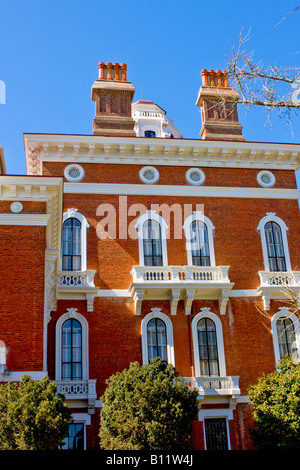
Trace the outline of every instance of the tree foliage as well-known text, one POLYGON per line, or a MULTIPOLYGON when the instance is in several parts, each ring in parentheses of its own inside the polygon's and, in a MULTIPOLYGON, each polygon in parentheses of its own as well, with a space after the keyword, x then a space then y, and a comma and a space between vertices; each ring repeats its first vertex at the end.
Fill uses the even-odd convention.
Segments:
POLYGON ((109 378, 107 382, 108 386, 102 398, 103 406, 101 413, 100 439, 102 448, 106 450, 168 450, 189 448, 191 429, 191 422, 195 417, 198 409, 197 400, 198 390, 190 390, 179 376, 175 368, 157 358, 152 360, 150 364, 141 366, 136 362, 130 364, 129 368, 117 373, 109 378))
POLYGON ((40 381, 34 381, 29 375, 24 375, 19 383, 9 382, 0 385, 0 450, 55 450, 61 445, 62 441, 68 434, 68 426, 71 416, 69 411, 66 405, 64 395, 56 395, 56 385, 50 381, 49 377, 45 377, 40 381))
POLYGON ((271 373, 260 378, 257 384, 249 388, 249 398, 253 411, 253 417, 254 425, 250 430, 250 434, 256 448, 260 450, 269 450, 273 449, 286 450, 300 449, 300 366, 299 362, 294 360, 291 355, 279 361, 277 369, 271 373))

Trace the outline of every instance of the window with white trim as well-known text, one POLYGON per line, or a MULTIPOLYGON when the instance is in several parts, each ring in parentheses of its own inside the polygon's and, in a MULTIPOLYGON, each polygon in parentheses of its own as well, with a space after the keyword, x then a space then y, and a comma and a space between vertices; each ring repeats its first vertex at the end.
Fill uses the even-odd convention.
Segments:
POLYGON ((195 366, 195 377, 211 377, 226 376, 225 358, 222 328, 222 324, 221 321, 217 315, 210 311, 210 308, 205 307, 192 319, 192 331, 195 366))
POLYGON ((164 219, 154 211, 148 211, 140 217, 136 225, 138 230, 139 248, 139 253, 140 265, 147 266, 168 266, 167 255, 167 231, 168 227, 164 219))
POLYGON ((62 241, 62 250, 61 269, 64 271, 85 271, 87 265, 86 248, 86 233, 89 226, 86 218, 75 209, 69 209, 63 216, 62 241))
POLYGON ((69 308, 66 313, 59 318, 56 324, 56 381, 73 381, 88 380, 88 325, 86 319, 79 313, 78 313, 76 308, 69 308))
POLYGON ((282 359, 288 354, 289 354, 298 359, 300 356, 300 335, 299 337, 300 329, 300 324, 299 320, 296 315, 291 312, 287 307, 280 307, 278 312, 272 317, 271 323, 271 327, 272 331, 275 360, 276 364, 280 359, 282 359))
POLYGON ((185 232, 188 263, 188 265, 203 266, 215 266, 215 259, 213 237, 213 233, 214 227, 209 218, 205 216, 201 211, 195 211, 191 216, 187 217, 183 226, 185 232))
POLYGON ((267 213, 267 215, 262 218, 258 226, 258 229, 261 233, 261 238, 264 262, 265 267, 265 271, 278 272, 282 272, 291 271, 287 235, 288 228, 281 218, 277 217, 274 213, 267 213))
POLYGON ((164 361, 169 363, 175 365, 174 360, 173 331, 172 323, 169 317, 162 312, 160 308, 152 308, 150 313, 143 318, 141 327, 142 337, 142 342, 143 364, 149 364, 150 360, 159 357, 164 361))

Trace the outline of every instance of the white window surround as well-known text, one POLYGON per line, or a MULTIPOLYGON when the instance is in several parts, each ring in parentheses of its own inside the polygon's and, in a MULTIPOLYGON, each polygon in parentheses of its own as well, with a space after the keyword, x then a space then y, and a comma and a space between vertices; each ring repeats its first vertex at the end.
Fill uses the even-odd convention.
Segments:
POLYGON ((146 166, 141 169, 139 173, 140 178, 144 183, 149 184, 154 184, 158 181, 159 177, 159 171, 154 167, 150 166, 146 166), (148 171, 152 176, 151 178, 147 178, 145 174, 147 173, 148 171))
POLYGON ((287 307, 280 307, 278 312, 274 314, 271 320, 271 327, 273 343, 275 362, 276 364, 280 360, 280 356, 279 345, 277 330, 277 322, 280 318, 284 317, 288 318, 292 321, 294 326, 295 338, 298 355, 300 358, 300 324, 299 320, 296 315, 291 312, 287 307))
POLYGON ((162 254, 162 258, 163 266, 168 266, 167 249, 167 234, 168 226, 164 219, 153 210, 148 210, 147 212, 141 215, 136 224, 135 227, 138 231, 139 255, 139 261, 140 265, 144 266, 144 254, 143 231, 143 225, 147 220, 152 219, 156 221, 160 224, 161 232, 162 254))
POLYGON ((174 346, 173 339, 173 329, 172 322, 168 316, 162 312, 160 308, 152 308, 150 313, 147 314, 143 319, 141 325, 142 354, 143 364, 148 364, 149 360, 148 355, 147 332, 147 326, 149 321, 154 318, 159 318, 166 324, 167 344, 167 353, 168 363, 175 366, 174 346))
POLYGON ((190 168, 186 173, 186 178, 189 183, 193 185, 201 185, 205 180, 205 176, 204 171, 198 168, 190 168), (198 179, 196 179, 192 176, 193 174, 198 175, 198 179))
POLYGON ((62 342, 62 327, 65 321, 72 319, 76 319, 81 324, 82 330, 82 380, 89 380, 89 368, 88 345, 88 323, 86 319, 78 312, 77 313, 77 308, 68 308, 66 313, 59 317, 56 324, 56 338, 55 342, 56 346, 55 381, 61 381, 61 376, 62 342))
MULTIPOLYGON (((77 209, 71 208, 73 209, 68 209, 63 215, 63 223, 69 218, 76 218, 81 224, 81 271, 86 271, 87 269, 87 230, 90 226, 86 218, 83 214, 79 213, 77 209)), ((62 271, 62 258, 60 261, 60 271, 62 271)))
POLYGON ((185 232, 188 263, 189 267, 193 264, 192 262, 191 239, 191 224, 196 220, 201 221, 206 224, 207 228, 209 248, 210 260, 210 266, 216 266, 215 261, 214 245, 213 236, 213 230, 216 229, 208 217, 204 215, 202 211, 194 211, 193 214, 188 217, 187 218, 184 223, 183 228, 185 232))
POLYGON ((196 314, 192 321, 192 333, 194 354, 195 370, 195 377, 201 377, 200 366, 199 348, 198 341, 198 335, 197 326, 199 321, 204 318, 209 318, 214 322, 216 329, 216 333, 218 354, 220 377, 225 377, 226 375, 225 355, 223 338, 222 325, 221 321, 218 316, 214 313, 209 310, 211 309, 203 306, 198 314, 196 314))
POLYGON ((287 272, 291 271, 291 266, 290 261, 288 244, 287 237, 287 232, 288 228, 282 219, 278 217, 275 213, 269 212, 266 216, 261 219, 257 228, 260 231, 264 263, 265 271, 270 271, 268 256, 267 246, 266 242, 265 227, 266 223, 273 221, 279 225, 281 229, 281 232, 285 257, 286 264, 286 268, 287 272))
POLYGON ((82 180, 84 176, 85 173, 83 167, 80 165, 73 163, 72 163, 65 168, 64 173, 65 176, 68 181, 73 182, 78 182, 82 180), (76 176, 73 176, 71 172, 73 171, 74 169, 77 174, 76 176))
POLYGON ((260 185, 264 187, 270 187, 274 185, 275 183, 275 178, 274 174, 267 170, 263 170, 259 172, 257 176, 257 180, 260 185), (269 181, 264 181, 263 177, 266 176, 269 181))

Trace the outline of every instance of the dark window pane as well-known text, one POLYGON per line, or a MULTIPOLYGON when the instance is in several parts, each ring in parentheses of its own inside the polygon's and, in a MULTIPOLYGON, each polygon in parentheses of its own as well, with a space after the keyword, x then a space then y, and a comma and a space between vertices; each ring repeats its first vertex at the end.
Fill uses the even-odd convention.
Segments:
POLYGON ((282 235, 280 226, 276 223, 271 221, 271 222, 266 223, 265 228, 265 233, 269 264, 270 271, 286 271, 286 265, 284 249, 283 244, 282 235))
POLYGON ((219 367, 218 356, 217 341, 216 330, 214 322, 208 318, 204 318, 199 321, 197 326, 198 332, 199 357, 200 361, 200 372, 201 376, 219 376, 219 367))
POLYGON ((62 251, 62 270, 74 271, 81 270, 81 223, 76 219, 71 217, 67 219, 63 224, 62 251))
POLYGON ((148 360, 158 357, 160 357, 163 361, 167 362, 167 344, 166 325, 161 319, 155 318, 148 322, 147 329, 148 360))
POLYGON ((163 266, 162 257, 162 250, 161 229, 160 224, 156 221, 152 219, 149 219, 144 222, 143 227, 143 240, 144 258, 144 262, 145 266, 163 266))
POLYGON ((211 419, 205 419, 205 428, 206 450, 228 450, 228 446, 227 427, 225 418, 213 418, 211 419))
POLYGON ((70 319, 65 321, 62 327, 62 349, 61 353, 62 367, 62 380, 82 380, 82 328, 80 322, 74 319, 70 319))
POLYGON ((191 244, 192 258, 193 265, 198 266, 210 266, 209 242, 208 241, 208 232, 206 224, 201 221, 197 220, 191 223, 191 241, 190 239, 191 244))
POLYGON ((148 131, 145 131, 145 137, 151 138, 152 137, 156 137, 156 135, 155 131, 150 130, 146 130, 148 131))
POLYGON ((291 354, 296 351, 295 342, 296 339, 295 334, 294 325, 290 318, 282 317, 277 320, 277 334, 279 347, 280 357, 282 360, 287 354, 291 354))

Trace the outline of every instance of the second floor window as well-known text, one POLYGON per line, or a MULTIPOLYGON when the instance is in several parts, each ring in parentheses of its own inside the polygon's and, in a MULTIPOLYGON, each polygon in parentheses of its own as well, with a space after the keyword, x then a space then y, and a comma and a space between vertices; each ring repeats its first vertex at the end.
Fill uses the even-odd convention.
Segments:
POLYGON ((268 255, 269 267, 270 271, 287 271, 283 242, 282 235, 280 226, 274 221, 271 221, 265 224, 265 229, 266 243, 268 255))
POLYGON ((208 234, 207 227, 205 223, 199 220, 194 220, 191 225, 191 246, 192 262, 194 266, 210 266, 210 258, 209 247, 208 234))
POLYGON ((61 362, 62 360, 61 369, 61 380, 82 380, 82 329, 81 325, 79 321, 75 319, 69 319, 64 322, 62 328, 62 343, 61 362))
POLYGON ((149 219, 144 222, 143 227, 143 242, 144 264, 146 266, 163 266, 162 247, 161 228, 159 223, 153 219, 149 219))
POLYGON ((62 254, 62 269, 65 271, 81 271, 81 224, 79 220, 73 217, 70 217, 65 220, 63 224, 62 254))

